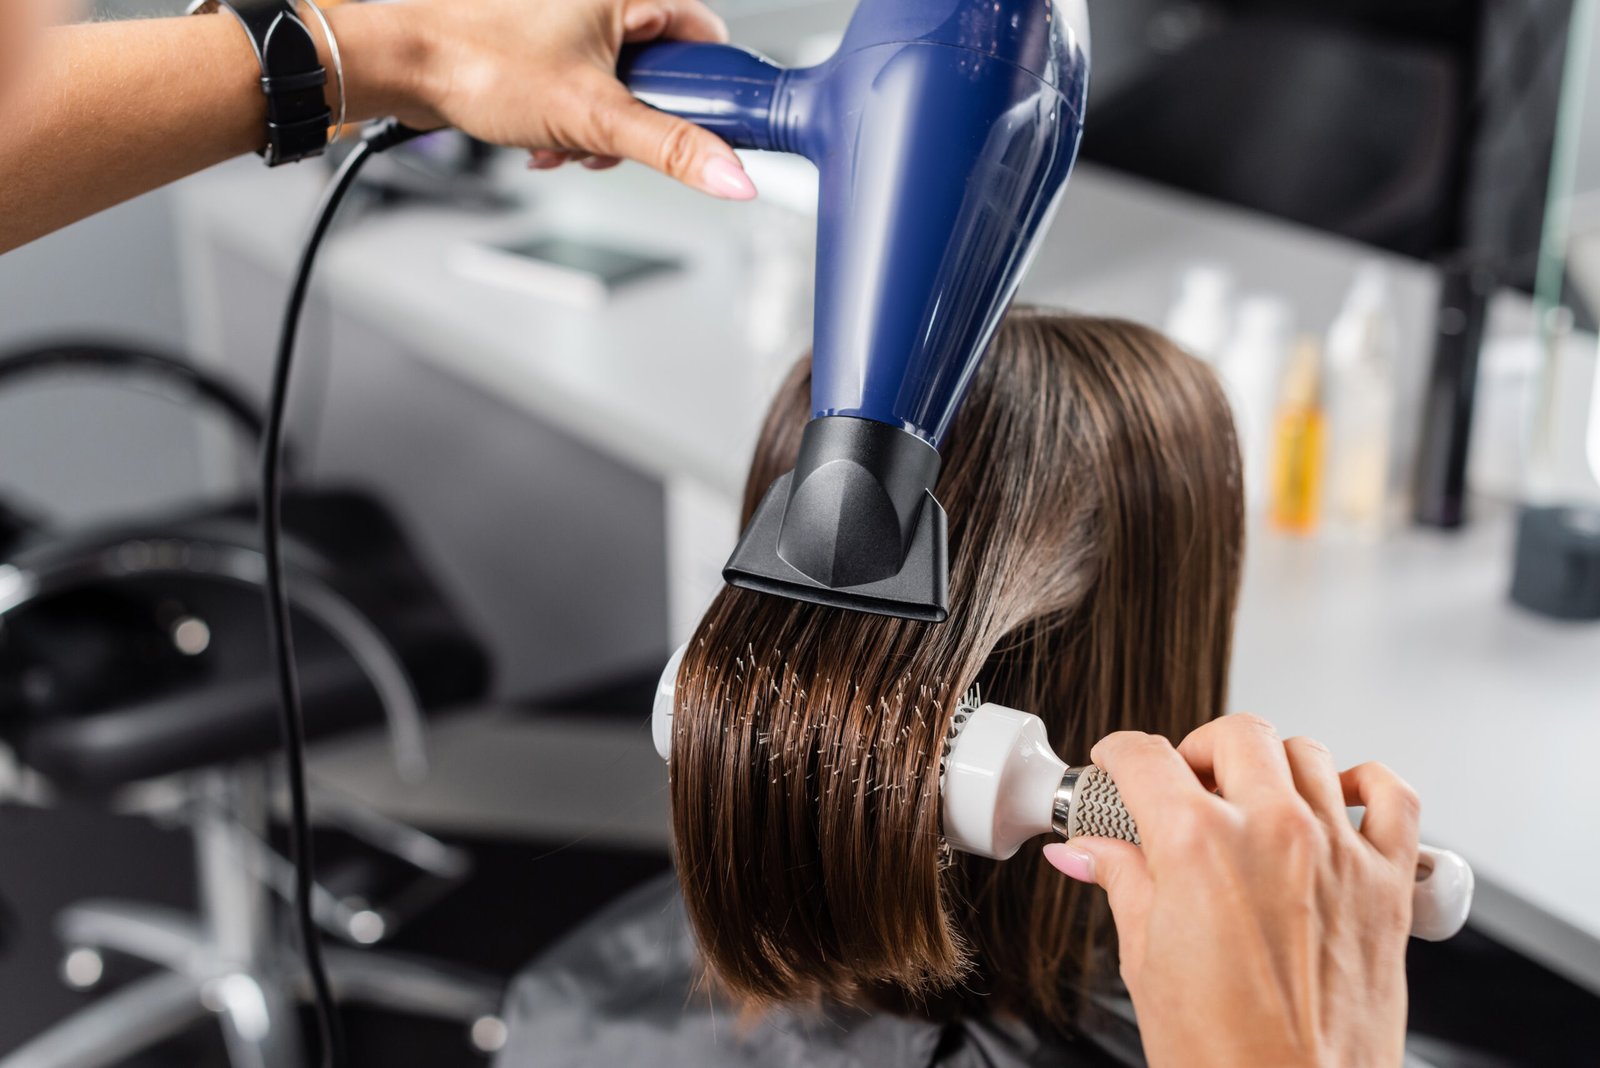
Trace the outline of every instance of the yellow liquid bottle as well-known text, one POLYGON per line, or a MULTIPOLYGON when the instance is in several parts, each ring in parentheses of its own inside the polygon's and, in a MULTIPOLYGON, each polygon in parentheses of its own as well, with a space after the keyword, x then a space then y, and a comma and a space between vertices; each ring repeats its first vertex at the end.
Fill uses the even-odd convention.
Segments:
POLYGON ((1316 341, 1304 337, 1298 342, 1286 375, 1274 424, 1269 516, 1273 528, 1284 533, 1313 534, 1319 524, 1327 428, 1322 404, 1321 355, 1316 341))

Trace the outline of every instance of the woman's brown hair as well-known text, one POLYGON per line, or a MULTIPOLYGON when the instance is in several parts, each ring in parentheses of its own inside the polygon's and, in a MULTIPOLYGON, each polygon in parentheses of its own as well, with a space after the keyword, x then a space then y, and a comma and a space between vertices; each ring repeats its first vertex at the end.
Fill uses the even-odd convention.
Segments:
MULTIPOLYGON (((951 614, 940 626, 852 613, 728 587, 718 595, 692 638, 680 672, 671 759, 672 820, 683 896, 705 963, 725 988, 754 1003, 832 1000, 930 1006, 977 995, 1057 1031, 1071 1031, 1080 995, 1106 976, 1112 930, 1099 896, 1049 870, 1033 846, 1003 863, 941 850, 938 761, 957 699, 977 680, 985 698, 1040 714, 1061 757, 1082 764, 1095 741, 1116 729, 1141 729, 1177 739, 1223 710, 1243 536, 1239 462, 1227 402, 1211 371, 1153 331, 1125 322, 1018 309, 1003 323, 947 442, 937 494, 949 514, 951 614)), ((769 482, 793 466, 809 410, 809 361, 801 361, 774 399, 757 447, 743 504, 746 522, 769 482)))

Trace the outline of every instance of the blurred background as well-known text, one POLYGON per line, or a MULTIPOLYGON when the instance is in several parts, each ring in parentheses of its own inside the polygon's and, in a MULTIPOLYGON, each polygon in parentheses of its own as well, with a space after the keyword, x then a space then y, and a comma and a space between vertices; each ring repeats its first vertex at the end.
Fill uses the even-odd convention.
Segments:
MULTIPOLYGON (((1594 0, 1089 0, 1095 61, 1082 162, 1021 299, 1160 326, 1218 369, 1241 425, 1252 528, 1231 703, 1325 740, 1345 764, 1382 758, 1420 789, 1425 840, 1465 854, 1480 879, 1472 925, 1455 942, 1412 945, 1412 1055, 1435 1066, 1593 1065, 1600 1040, 1600 788, 1589 755, 1600 750, 1600 19, 1594 0)), ((324 888, 318 916, 377 994, 349 1016, 356 1064, 483 1064, 499 1043, 498 991, 520 966, 608 899, 668 866, 665 776, 649 740, 649 698, 661 665, 709 601, 734 538, 746 462, 767 396, 809 340, 816 172, 797 158, 748 156, 762 199, 750 207, 710 202, 632 164, 608 173, 526 173, 521 159, 445 133, 378 160, 328 245, 304 336, 290 418, 294 534, 324 888)), ((0 258, 0 1006, 0 1053, 154 975, 181 934, 270 942, 271 889, 287 877, 276 851, 274 722, 250 552, 254 441, 283 288, 327 169, 318 161, 270 173, 248 158, 227 164, 0 258)), ((721 0, 734 40, 795 65, 829 56, 853 4, 794 0, 721 0)), ((229 1064, 225 1040, 204 1024, 126 1064, 229 1064)), ((106 18, 177 13, 166 0, 102 3, 106 18)))

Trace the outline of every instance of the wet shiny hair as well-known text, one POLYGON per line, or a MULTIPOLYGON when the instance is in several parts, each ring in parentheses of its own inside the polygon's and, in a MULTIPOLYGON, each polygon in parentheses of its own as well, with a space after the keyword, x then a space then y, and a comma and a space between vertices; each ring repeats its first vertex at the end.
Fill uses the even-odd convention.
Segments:
MULTIPOLYGON (((949 513, 951 614, 939 625, 857 614, 727 587, 717 596, 691 640, 680 672, 671 759, 672 822, 682 893, 705 963, 720 985, 753 1005, 830 999, 936 1011, 976 995, 1056 1031, 1071 1031, 1081 995, 1108 975, 1114 934, 1099 896, 1048 869, 1035 845, 1000 863, 941 850, 938 764, 956 701, 977 680, 987 699, 1040 714, 1061 757, 1082 764, 1095 740, 1117 729, 1142 729, 1177 739, 1223 710, 1243 541, 1240 464, 1227 402, 1211 371, 1160 335, 1133 323, 1017 309, 1004 321, 949 438, 936 494, 949 513)), ((801 361, 774 399, 757 447, 743 503, 746 522, 771 480, 793 467, 809 409, 809 361, 801 361)))

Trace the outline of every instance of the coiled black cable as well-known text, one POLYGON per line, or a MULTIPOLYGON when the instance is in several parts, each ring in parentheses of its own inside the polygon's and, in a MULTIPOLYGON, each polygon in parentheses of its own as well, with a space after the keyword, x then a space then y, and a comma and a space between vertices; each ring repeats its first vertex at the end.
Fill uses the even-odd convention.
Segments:
POLYGON ((392 120, 372 127, 341 165, 323 195, 301 253, 285 307, 278 342, 260 454, 260 528, 265 561, 268 633, 278 681, 280 717, 289 803, 289 853, 294 872, 293 911, 311 986, 323 1068, 340 1068, 345 1062, 344 1040, 323 958, 312 903, 316 864, 310 831, 305 768, 306 732, 294 656, 293 639, 282 553, 282 496, 284 429, 295 345, 315 259, 339 208, 370 156, 421 134, 392 120))

